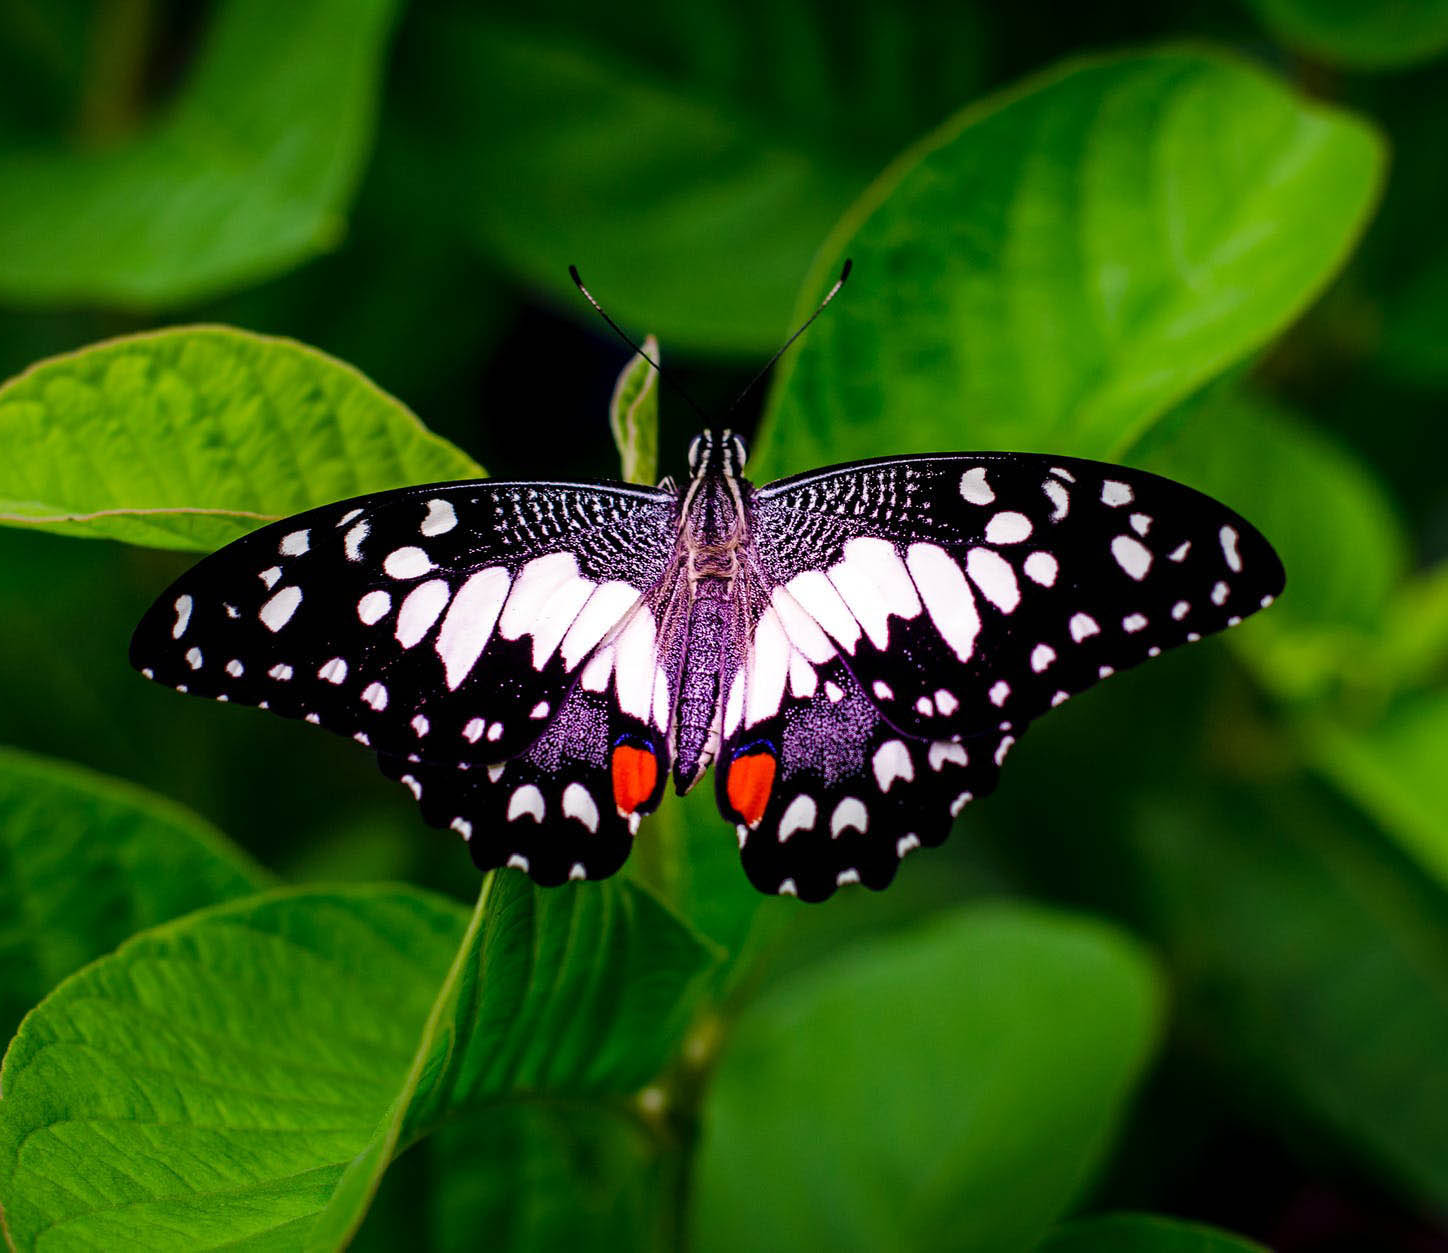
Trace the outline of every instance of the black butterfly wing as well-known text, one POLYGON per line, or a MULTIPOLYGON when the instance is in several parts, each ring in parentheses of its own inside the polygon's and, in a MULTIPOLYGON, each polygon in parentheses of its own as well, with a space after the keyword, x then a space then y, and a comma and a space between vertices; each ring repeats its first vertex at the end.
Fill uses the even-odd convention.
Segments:
POLYGON ((815 472, 768 485, 755 498, 754 531, 763 580, 770 586, 786 630, 810 644, 822 630, 891 725, 924 739, 969 736, 1007 724, 1017 728, 1106 677, 1169 649, 1227 628, 1270 603, 1284 588, 1283 567, 1268 542, 1244 518, 1203 493, 1147 472, 1079 459, 1015 453, 976 453, 875 461, 815 472))
POLYGON ((766 486, 753 499, 754 554, 740 663, 726 682, 717 790, 721 810, 739 825, 744 866, 757 887, 820 899, 845 882, 882 888, 911 849, 940 843, 963 805, 993 789, 1004 756, 1029 721, 1113 673, 1232 625, 1271 602, 1284 586, 1283 568, 1266 540, 1240 516, 1203 494, 1148 473, 1082 460, 1021 454, 981 453, 877 461, 823 470, 766 486))
MULTIPOLYGON (((886 721, 840 654, 811 669, 813 682, 798 667, 774 713, 745 729, 738 720, 724 739, 716 772, 716 795, 722 813, 736 824, 744 870, 757 889, 819 902, 850 882, 881 890, 891 882, 902 859, 915 849, 942 844, 962 807, 993 790, 1012 737, 999 731, 960 742, 906 736, 886 721)), ((773 683, 754 663, 745 667, 737 680, 747 708, 751 685, 773 683)))
POLYGON ((668 767, 666 737, 656 726, 624 713, 607 694, 580 683, 571 688, 558 715, 525 752, 499 764, 461 767, 413 760, 393 754, 378 754, 382 772, 406 785, 418 802, 425 820, 436 827, 454 830, 466 840, 474 862, 484 871, 510 865, 547 887, 572 879, 602 879, 616 873, 628 856, 642 814, 653 811, 661 799, 668 767))
POLYGON ((653 663, 653 616, 644 600, 667 570, 675 532, 676 499, 668 493, 619 485, 517 483, 474 481, 406 488, 324 506, 259 529, 204 559, 178 579, 145 615, 131 640, 131 661, 149 678, 194 694, 264 707, 353 737, 383 753, 449 766, 494 764, 528 750, 555 718, 570 688, 593 660, 605 688, 628 714, 646 724, 666 720, 653 663))

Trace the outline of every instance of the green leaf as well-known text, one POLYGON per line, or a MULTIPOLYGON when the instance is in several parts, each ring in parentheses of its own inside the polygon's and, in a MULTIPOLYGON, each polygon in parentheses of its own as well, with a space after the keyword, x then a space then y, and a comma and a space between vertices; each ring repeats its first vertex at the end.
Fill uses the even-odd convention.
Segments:
POLYGON ((294 890, 204 911, 146 933, 70 979, 25 1020, 0 1073, 0 1197, 16 1247, 26 1250, 62 1231, 78 1245, 138 1241, 152 1248, 337 1247, 354 1231, 391 1156, 444 1120, 518 1101, 620 1097, 648 1081, 672 1054, 712 954, 650 897, 627 882, 542 892, 511 871, 489 880, 466 932, 461 909, 413 889, 383 887, 294 890))
POLYGON ((1445 749, 1448 745, 1448 689, 1440 689, 1400 703, 1379 720, 1366 726, 1347 726, 1324 715, 1303 720, 1302 733, 1311 758, 1323 774, 1367 813, 1448 889, 1448 772, 1445 768, 1445 749))
POLYGON ((1180 408, 1132 453, 1134 463, 1194 486, 1234 506, 1258 526, 1276 547, 1287 572, 1287 590, 1275 605, 1231 638, 1263 686, 1285 698, 1302 701, 1331 692, 1346 677, 1369 679, 1389 667, 1377 658, 1382 630, 1407 566, 1407 543, 1396 511, 1370 470, 1329 438, 1274 403, 1229 386, 1180 408))
POLYGON ((1399 1190, 1441 1210, 1448 1200, 1448 996, 1448 898, 1343 805, 1317 787, 1291 777, 1271 786, 1207 787, 1198 779, 1142 797, 1114 830, 1125 830, 1138 856, 1129 877, 1143 885, 1154 933, 1175 973, 1181 1030, 1227 1069, 1223 1083, 1271 1126, 1307 1122, 1300 1134, 1321 1138, 1324 1128, 1399 1190))
POLYGON ((996 906, 954 911, 918 928, 864 945, 787 979, 744 1012, 729 1038, 707 1102, 696 1184, 695 1244, 700 1250, 826 1248, 841 1250, 978 1249, 996 1253, 1029 1248, 1076 1195, 1100 1161, 1123 1103, 1153 1048, 1161 1011, 1161 993, 1152 964, 1129 939, 1099 924, 1023 908, 996 906))
POLYGON ((359 1224, 391 1158, 445 1118, 508 1098, 629 1094, 655 1075, 674 1052, 715 955, 652 897, 626 880, 540 891, 519 874, 505 870, 486 881, 468 931, 432 1011, 402 1090, 364 1150, 352 1162, 308 1241, 308 1248, 330 1248, 345 1241, 359 1224))
POLYGON ((1148 1214, 1117 1214, 1074 1222, 1057 1229, 1040 1245, 1038 1253, 1267 1253, 1264 1246, 1216 1228, 1148 1214))
POLYGON ((208 551, 274 518, 358 494, 414 483, 479 476, 483 471, 456 447, 426 430, 408 410, 349 366, 289 340, 215 327, 192 327, 117 339, 42 362, 0 388, 0 522, 163 547, 208 551))
POLYGON ((1247 5, 1274 34, 1292 47, 1330 63, 1357 68, 1384 68, 1405 66, 1433 58, 1448 48, 1448 4, 1443 0, 1246 0, 1247 5))
POLYGON ((0 1202, 14 1247, 144 1247, 150 1250, 298 1247, 353 1157, 366 1146, 405 1073, 436 989, 465 926, 464 912, 449 902, 405 887, 287 891, 206 910, 147 932, 67 980, 25 1020, 0 1070, 0 1202))
POLYGON ((394 0, 320 0, 300 5, 282 0, 234 0, 219 6, 203 52, 176 104, 143 133, 117 147, 96 150, 12 151, 0 154, 0 298, 31 304, 97 303, 147 308, 169 306, 275 274, 334 244, 342 233, 344 213, 370 146, 382 62, 395 10, 394 0))
POLYGON ((624 481, 653 487, 658 480, 658 372, 650 361, 659 361, 659 346, 655 336, 645 337, 642 353, 634 356, 619 375, 610 403, 610 425, 620 456, 624 481))
POLYGON ((1366 124, 1345 113, 1299 99, 1270 77, 1224 55, 1173 51, 1075 62, 963 112, 899 159, 852 208, 821 249, 800 297, 799 317, 816 301, 848 253, 856 263, 851 287, 782 366, 756 455, 773 473, 876 454, 970 447, 1055 451, 1117 460, 1167 409, 1282 330, 1339 268, 1366 221, 1382 178, 1384 146, 1366 124))
POLYGON ((136 932, 204 906, 244 896, 268 884, 269 877, 197 816, 134 786, 75 767, 9 749, 0 749, 0 1037, 9 1040, 22 1016, 69 973, 118 946, 136 932))
POLYGON ((768 351, 781 333, 801 272, 819 240, 873 171, 792 133, 741 91, 732 100, 690 71, 737 52, 752 83, 761 36, 751 27, 747 49, 726 50, 719 32, 737 27, 737 15, 696 13, 693 6, 659 6, 659 27, 680 32, 681 55, 640 65, 637 36, 658 37, 653 17, 637 12, 623 25, 604 12, 612 37, 586 33, 587 20, 501 19, 496 15, 449 15, 423 23, 418 92, 429 104, 414 124, 415 143, 431 154, 430 163, 457 180, 455 211, 479 246, 530 285, 577 304, 564 266, 575 259, 600 298, 622 325, 653 325, 673 344, 713 351, 768 351))
POLYGON ((491 1247, 515 1253, 550 1253, 570 1249, 632 1253, 679 1248, 676 1240, 667 1239, 671 1202, 657 1141, 637 1117, 594 1104, 543 1101, 490 1107, 485 1113, 443 1128, 423 1146, 435 1173, 428 1219, 429 1248, 436 1253, 473 1253, 484 1231, 491 1247))

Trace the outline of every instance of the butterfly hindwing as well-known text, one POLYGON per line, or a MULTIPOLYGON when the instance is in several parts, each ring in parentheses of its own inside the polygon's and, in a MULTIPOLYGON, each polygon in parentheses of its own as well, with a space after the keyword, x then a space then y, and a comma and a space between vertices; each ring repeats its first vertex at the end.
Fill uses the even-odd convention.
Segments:
MULTIPOLYGON (((885 720, 840 656, 816 667, 817 687, 788 688, 775 715, 725 737, 716 769, 716 793, 721 812, 737 826, 745 872, 758 889, 818 902, 849 882, 883 889, 892 879, 902 859, 916 848, 940 845, 963 806, 993 790, 1010 737, 997 732, 960 742, 919 739, 903 734, 885 720)), ((747 687, 752 673, 747 667, 740 681, 747 687)))
POLYGON ((1283 589, 1283 569, 1267 541, 1235 512, 1193 489, 1142 471, 1076 459, 1012 453, 980 453, 884 460, 825 470, 768 485, 756 494, 754 516, 759 565, 795 657, 823 656, 826 637, 891 724, 910 735, 931 739, 981 733, 1005 723, 1017 728, 1110 674, 1234 624, 1269 603, 1283 589))
MULTIPOLYGON (((187 692, 266 708, 350 735, 382 752, 448 765, 494 763, 524 751, 544 731, 595 648, 627 630, 648 635, 653 616, 641 601, 665 571, 677 505, 667 493, 617 486, 479 481, 406 488, 319 508, 258 530, 213 554, 182 576, 145 616, 132 639, 131 662, 150 677, 187 692)), ((608 670, 621 700, 648 719, 655 691, 653 676, 608 670)))
POLYGON ((629 854, 640 817, 658 807, 668 770, 667 745, 658 728, 623 713, 612 699, 579 685, 573 687, 550 726, 523 754, 492 766, 456 766, 418 761, 394 754, 378 754, 382 772, 409 788, 430 825, 455 831, 467 841, 474 863, 483 870, 512 865, 543 885, 555 885, 570 879, 602 879, 618 871, 629 854))

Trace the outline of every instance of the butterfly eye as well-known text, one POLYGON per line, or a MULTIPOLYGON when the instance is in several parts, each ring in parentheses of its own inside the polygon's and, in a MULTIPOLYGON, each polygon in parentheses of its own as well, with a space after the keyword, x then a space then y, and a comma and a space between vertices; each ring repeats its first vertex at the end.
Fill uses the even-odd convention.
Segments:
POLYGON ((730 440, 734 459, 736 472, 743 472, 747 461, 747 450, 744 442, 741 437, 734 435, 730 440))

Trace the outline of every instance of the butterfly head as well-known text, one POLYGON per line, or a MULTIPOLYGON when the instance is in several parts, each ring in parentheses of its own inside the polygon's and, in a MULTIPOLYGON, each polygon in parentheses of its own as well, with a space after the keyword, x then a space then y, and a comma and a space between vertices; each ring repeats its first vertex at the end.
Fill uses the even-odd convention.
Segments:
POLYGON ((743 439, 728 428, 719 433, 707 428, 692 440, 688 453, 690 476, 697 479, 708 473, 718 473, 730 478, 742 476, 747 457, 747 451, 743 439))

